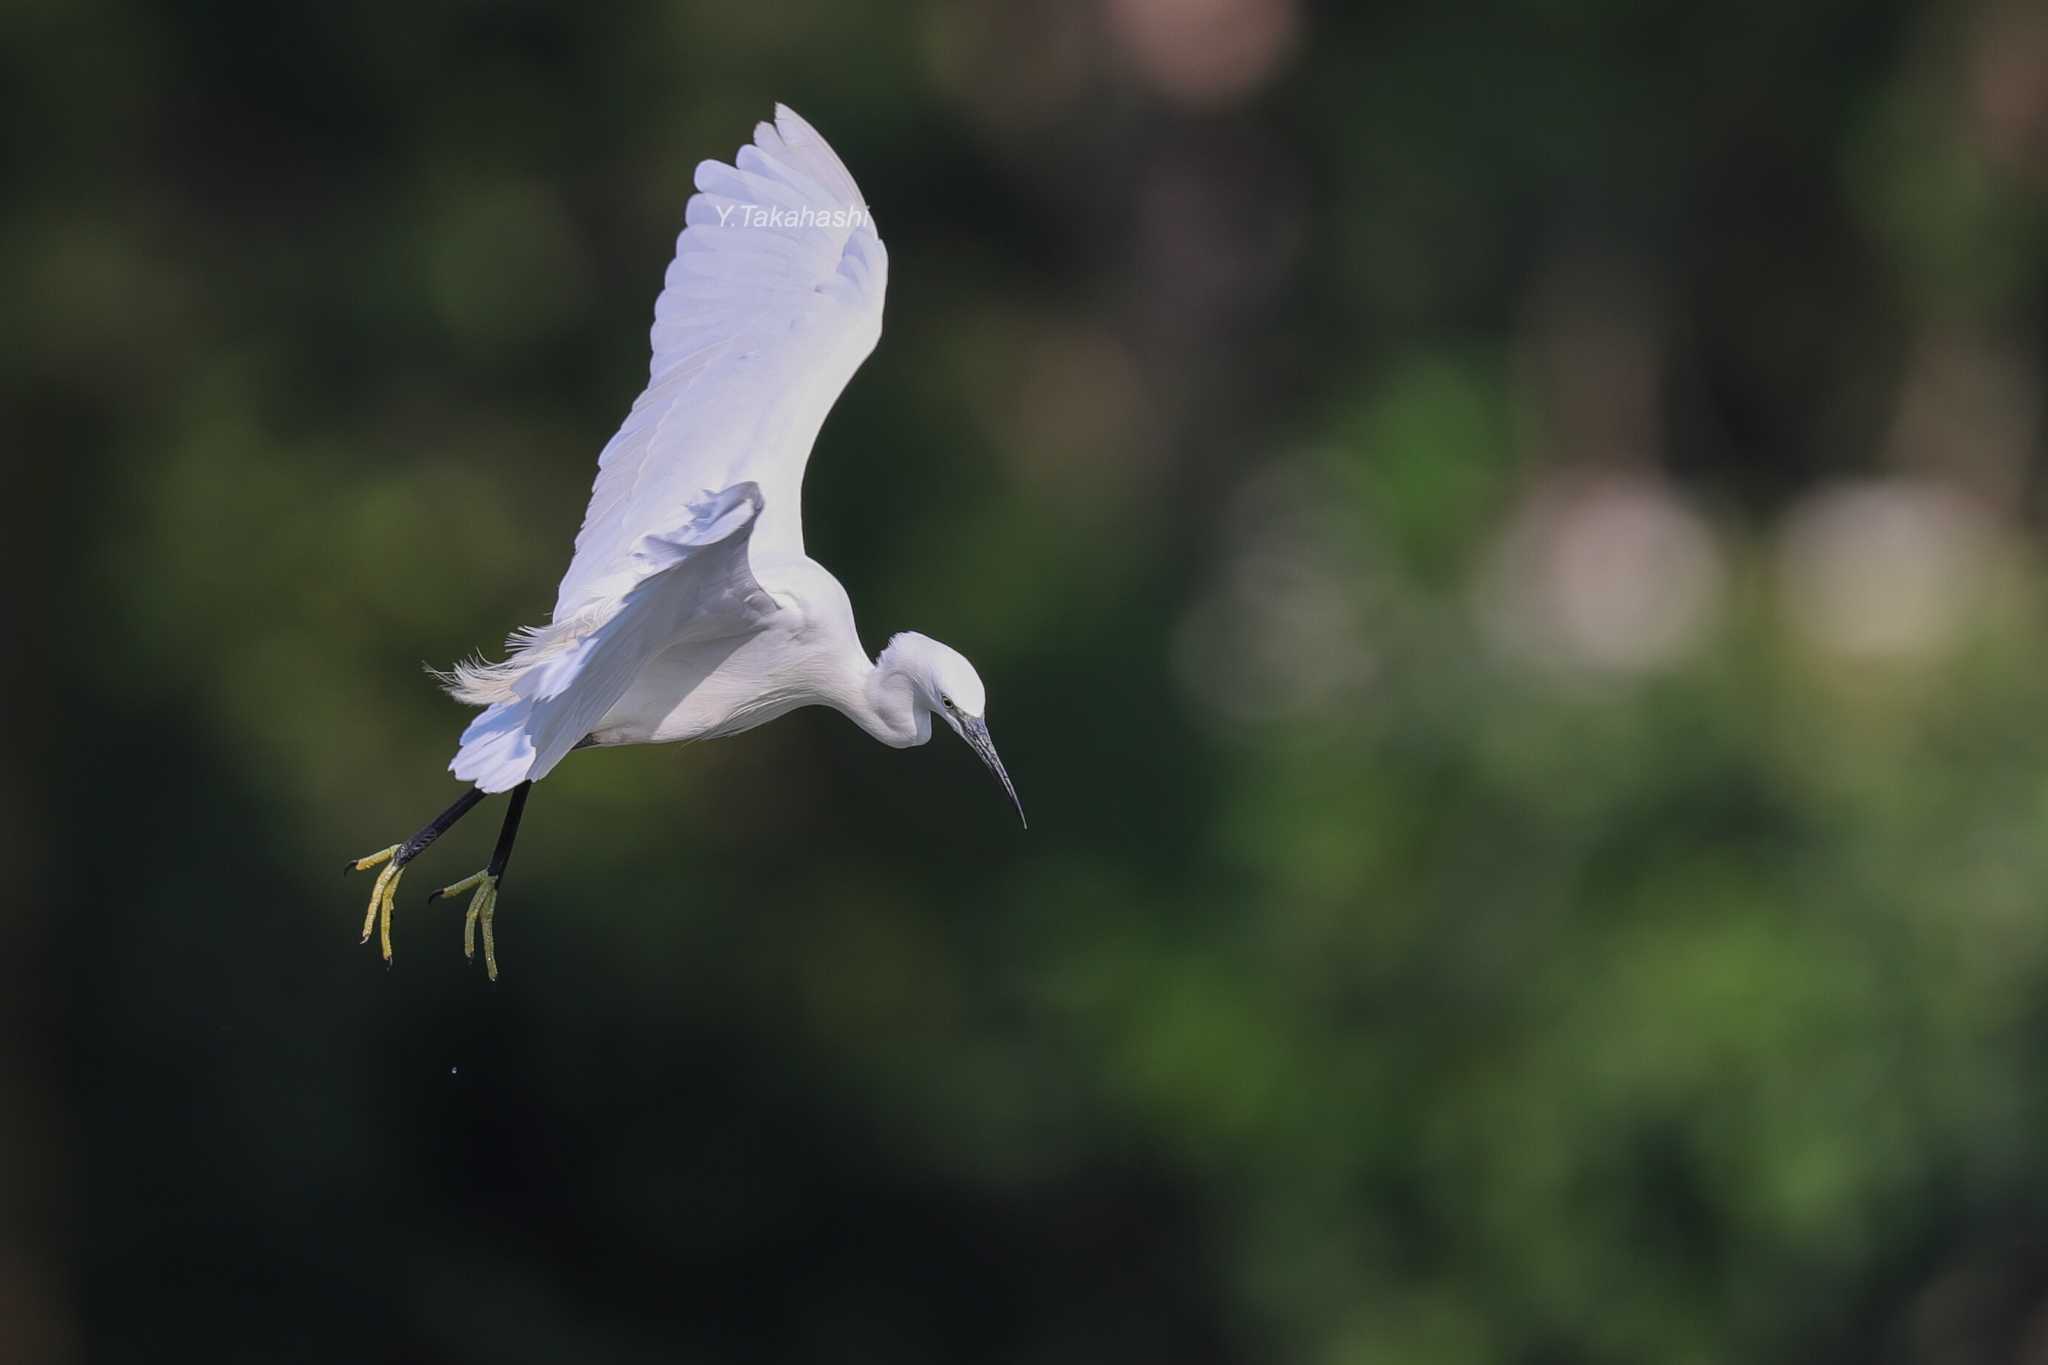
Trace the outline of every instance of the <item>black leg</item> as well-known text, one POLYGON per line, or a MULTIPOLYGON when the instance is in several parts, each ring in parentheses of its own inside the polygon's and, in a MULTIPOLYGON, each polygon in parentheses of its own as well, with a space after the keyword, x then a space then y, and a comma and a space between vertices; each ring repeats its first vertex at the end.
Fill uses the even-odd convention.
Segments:
MULTIPOLYGON (((389 860, 401 868, 426 849, 473 808, 484 799, 485 793, 475 788, 471 788, 401 845, 389 860)), ((344 867, 344 872, 366 869, 371 860, 349 860, 344 867)))
POLYGON ((499 882, 508 865, 532 783, 523 781, 513 789, 497 842, 486 869, 454 884, 434 891, 426 898, 430 902, 455 892, 475 890, 463 925, 465 958, 474 958, 476 932, 481 927, 487 976, 494 982, 498 975, 494 944, 493 922, 499 882))
POLYGON ((513 789, 498 839, 487 869, 488 875, 494 879, 501 878, 509 861, 531 785, 531 781, 523 782, 513 789))
POLYGON ((444 833, 484 799, 485 793, 472 787, 407 841, 393 860, 402 866, 424 851, 444 833))
MULTIPOLYGON (((515 843, 523 811, 530 792, 531 782, 523 782, 513 789, 497 842, 484 875, 494 883, 503 875, 515 843)), ((431 892, 427 899, 432 902, 447 893, 448 887, 431 892)))

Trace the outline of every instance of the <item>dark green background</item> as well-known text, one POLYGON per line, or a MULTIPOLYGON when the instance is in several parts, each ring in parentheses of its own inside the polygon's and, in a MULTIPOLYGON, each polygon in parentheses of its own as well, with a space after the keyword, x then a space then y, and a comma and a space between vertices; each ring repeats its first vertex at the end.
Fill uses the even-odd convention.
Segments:
POLYGON ((2048 612, 2040 539, 2048 300, 2048 21, 2032 6, 1861 1, 1294 6, 1282 0, 371 6, 12 0, 0 21, 11 610, 0 1072, 0 1355, 50 1361, 1696 1362, 2041 1359, 2048 1333, 2048 612), (914 626, 974 658, 1033 827, 1025 835, 963 745, 890 753, 823 711, 715 745, 578 755, 537 791, 499 919, 501 982, 460 958, 459 911, 421 899, 486 856, 495 815, 462 825, 404 883, 393 969, 354 942, 367 886, 340 861, 398 839, 456 794, 443 768, 464 717, 420 673, 545 617, 600 449, 640 386, 651 305, 699 158, 728 156, 779 98, 823 129, 865 188, 893 256, 886 336, 825 429, 806 494, 809 548, 847 583, 870 645, 914 626))

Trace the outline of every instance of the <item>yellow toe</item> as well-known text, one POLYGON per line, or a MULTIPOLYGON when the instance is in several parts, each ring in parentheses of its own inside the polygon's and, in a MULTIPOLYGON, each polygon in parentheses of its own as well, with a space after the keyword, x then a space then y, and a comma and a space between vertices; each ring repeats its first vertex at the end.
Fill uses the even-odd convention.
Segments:
MULTIPOLYGON (((380 912, 386 903, 389 888, 393 886, 402 870, 401 866, 394 861, 385 867, 373 885, 364 922, 360 941, 367 943, 376 926, 380 912)), ((387 928, 386 956, 389 956, 387 928)))
POLYGON ((466 959, 474 960, 479 926, 481 926, 487 975, 492 982, 497 979, 493 924, 498 882, 484 870, 437 892, 438 897, 473 889, 474 893, 467 908, 464 924, 464 953, 466 959))
POLYGON ((394 863, 380 879, 383 894, 381 906, 380 943, 383 958, 388 964, 392 959, 393 953, 391 933, 392 921, 395 910, 395 894, 403 869, 394 863))
POLYGON ((487 979, 494 982, 499 978, 495 951, 493 925, 497 895, 495 881, 487 887, 488 893, 481 910, 481 921, 487 979))
POLYGON ((365 871, 393 860, 403 845, 394 845, 387 848, 355 860, 344 870, 365 871))

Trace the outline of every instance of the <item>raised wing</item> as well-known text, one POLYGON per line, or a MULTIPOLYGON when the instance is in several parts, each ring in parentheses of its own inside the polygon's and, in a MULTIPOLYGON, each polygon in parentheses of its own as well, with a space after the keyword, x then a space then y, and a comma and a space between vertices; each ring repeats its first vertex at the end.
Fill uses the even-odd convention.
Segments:
POLYGON ((709 492, 751 480, 764 498, 752 542, 762 553, 801 555, 801 481, 809 451, 830 407, 879 338, 888 259, 857 185, 822 137, 792 110, 778 105, 774 124, 762 123, 731 166, 711 160, 699 165, 678 248, 656 305, 650 383, 600 457, 598 478, 555 609, 556 620, 623 593, 634 583, 633 551, 641 536, 679 524, 688 504, 709 492))
POLYGON ((486 705, 464 732, 450 771, 487 792, 505 791, 523 781, 541 779, 582 740, 626 693, 636 675, 651 658, 680 643, 746 636, 779 608, 750 572, 749 543, 763 508, 763 495, 754 483, 742 483, 692 504, 682 526, 644 536, 629 559, 637 581, 618 600, 588 614, 563 618, 516 639, 513 657, 498 665, 459 665, 449 679, 457 697, 486 705))

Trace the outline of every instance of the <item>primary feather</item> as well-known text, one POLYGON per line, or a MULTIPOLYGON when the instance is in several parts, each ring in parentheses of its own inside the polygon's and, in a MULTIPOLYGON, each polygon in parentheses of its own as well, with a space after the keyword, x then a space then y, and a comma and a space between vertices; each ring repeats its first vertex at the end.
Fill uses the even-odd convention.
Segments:
POLYGON ((690 500, 746 480, 759 484, 765 504, 753 540, 762 555, 801 556, 800 487, 809 452, 830 407, 879 339, 888 257, 853 178, 819 134, 789 108, 778 105, 774 124, 762 123, 731 165, 709 160, 698 167, 676 253, 655 308, 649 384, 599 458, 599 471, 571 565, 559 588, 555 616, 572 616, 590 601, 614 599, 630 582, 632 551, 640 536, 675 526, 690 500))

